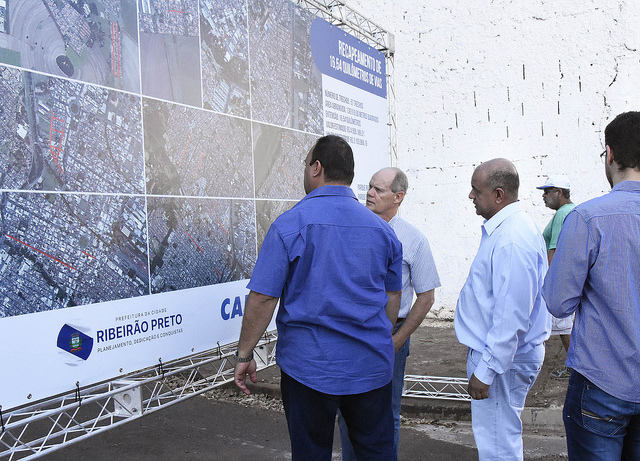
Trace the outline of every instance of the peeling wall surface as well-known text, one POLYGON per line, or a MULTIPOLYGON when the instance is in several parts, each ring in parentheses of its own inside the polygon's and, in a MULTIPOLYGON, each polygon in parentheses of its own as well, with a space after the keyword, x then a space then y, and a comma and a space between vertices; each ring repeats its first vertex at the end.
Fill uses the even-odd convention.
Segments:
POLYGON ((431 315, 443 318, 453 318, 456 301, 478 247, 482 222, 468 197, 472 172, 479 163, 499 156, 513 160, 520 174, 520 200, 542 230, 555 212, 545 207, 537 186, 543 184, 548 174, 567 174, 571 181, 573 203, 579 203, 610 191, 599 156, 604 149, 604 127, 619 113, 640 108, 640 3, 635 0, 604 2, 588 0, 533 1, 481 0, 434 0, 428 1, 348 0, 347 5, 395 35, 395 77, 397 93, 398 158, 392 161, 406 172, 411 186, 400 210, 403 217, 421 229, 429 238, 442 282, 431 315))

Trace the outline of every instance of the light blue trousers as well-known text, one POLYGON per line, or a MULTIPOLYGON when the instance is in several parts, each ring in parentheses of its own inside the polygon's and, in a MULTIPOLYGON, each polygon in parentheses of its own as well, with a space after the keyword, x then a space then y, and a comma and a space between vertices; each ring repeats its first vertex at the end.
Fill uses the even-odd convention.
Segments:
MULTIPOLYGON (((489 389, 489 398, 482 400, 472 400, 471 404, 472 416, 472 428, 479 455, 479 461, 523 461, 522 424, 520 416, 524 406, 527 394, 534 383, 540 371, 544 358, 544 343, 527 354, 517 355, 511 367, 502 374, 496 375, 489 389)), ((469 349, 467 360, 467 372, 469 379, 482 359, 482 352, 469 349)))

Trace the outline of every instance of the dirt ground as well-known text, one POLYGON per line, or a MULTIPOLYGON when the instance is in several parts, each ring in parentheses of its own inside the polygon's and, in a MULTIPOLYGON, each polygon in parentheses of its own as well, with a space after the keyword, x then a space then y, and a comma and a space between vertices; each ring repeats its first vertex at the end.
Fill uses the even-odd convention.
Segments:
MULTIPOLYGON (((428 376, 466 378, 466 347, 460 344, 457 340, 453 326, 453 321, 446 321, 431 319, 426 319, 423 324, 411 337, 411 352, 407 361, 406 374, 428 376)), ((566 355, 561 342, 559 336, 553 336, 546 342, 546 357, 541 371, 534 385, 527 396, 526 407, 547 408, 553 406, 562 407, 566 392, 568 380, 558 380, 550 377, 551 372, 563 366, 566 355)), ((280 385, 279 370, 276 366, 262 371, 258 375, 259 384, 266 386, 259 386, 259 392, 269 392, 268 387, 272 384, 280 385)), ((458 402, 451 402, 447 404, 455 406, 458 402)))

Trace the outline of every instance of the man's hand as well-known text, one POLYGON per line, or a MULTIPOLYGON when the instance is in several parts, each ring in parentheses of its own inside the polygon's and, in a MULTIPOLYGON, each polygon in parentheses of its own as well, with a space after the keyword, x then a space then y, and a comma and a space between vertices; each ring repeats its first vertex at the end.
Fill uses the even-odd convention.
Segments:
POLYGON ((257 383, 257 372, 256 374, 257 367, 255 359, 253 359, 249 362, 237 362, 235 366, 235 383, 238 388, 243 392, 248 395, 251 393, 246 386, 246 376, 248 375, 253 383, 257 383))
POLYGON ((434 289, 425 292, 417 293, 416 299, 407 316, 403 323, 393 336, 393 340, 396 353, 400 348, 409 338, 412 333, 419 327, 434 303, 435 298, 434 289))
MULTIPOLYGON (((240 338, 238 342, 237 353, 242 357, 249 357, 268 326, 275 310, 279 298, 250 291, 246 301, 242 323, 240 338)), ((246 386, 246 376, 249 375, 252 382, 256 384, 257 380, 256 372, 257 368, 256 361, 252 359, 250 362, 236 362, 234 374, 234 381, 238 388, 248 395, 251 393, 246 386)))
POLYGON ((472 399, 479 400, 485 399, 489 397, 489 391, 490 385, 485 384, 482 382, 473 374, 470 378, 468 388, 468 392, 472 399))

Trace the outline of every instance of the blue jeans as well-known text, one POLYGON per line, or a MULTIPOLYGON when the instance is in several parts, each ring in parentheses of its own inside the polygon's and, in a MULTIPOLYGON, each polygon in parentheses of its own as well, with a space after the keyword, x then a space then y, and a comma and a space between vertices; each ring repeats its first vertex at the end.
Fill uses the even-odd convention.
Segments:
POLYGON ((374 461, 397 461, 397 456, 393 453, 392 436, 393 420, 391 412, 391 382, 381 388, 360 394, 344 395, 334 395, 322 393, 304 385, 282 372, 281 377, 281 393, 291 441, 292 461, 330 461, 332 457, 333 438, 337 411, 340 410, 348 427, 353 445, 359 458, 374 461))
MULTIPOLYGON (((520 416, 524 406, 527 394, 534 383, 540 371, 544 358, 544 345, 542 344, 528 354, 517 355, 511 367, 502 374, 496 375, 489 389, 489 398, 482 400, 471 400, 472 420, 472 428, 479 456, 479 461, 497 460, 506 461, 523 460, 522 427, 520 416)), ((482 357, 482 352, 469 349, 467 361, 467 372, 469 379, 477 367, 482 357)))
MULTIPOLYGON (((399 447, 401 400, 404 386, 404 378, 406 366, 406 362, 410 349, 410 336, 395 354, 394 369, 392 383, 392 395, 391 406, 393 415, 394 427, 394 435, 393 446, 394 452, 397 455, 399 447)), ((342 451, 342 461, 358 461, 349 437, 349 433, 346 425, 340 413, 339 412, 338 419, 342 451)), ((394 328, 394 333, 398 329, 401 323, 398 323, 394 328)))
POLYGON ((640 404, 624 401, 610 395, 598 387, 573 369, 568 386, 563 413, 563 417, 566 433, 569 460, 590 461, 640 461, 640 404))

